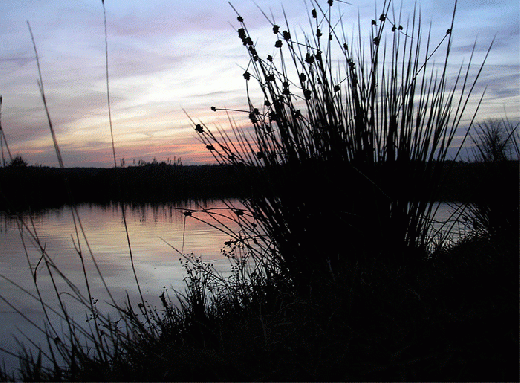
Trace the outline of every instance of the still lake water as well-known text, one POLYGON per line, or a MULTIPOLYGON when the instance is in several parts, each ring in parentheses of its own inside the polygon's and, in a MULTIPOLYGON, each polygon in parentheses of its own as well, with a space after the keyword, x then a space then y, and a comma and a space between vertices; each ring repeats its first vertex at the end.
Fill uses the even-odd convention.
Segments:
MULTIPOLYGON (((230 212, 223 201, 188 201, 181 204, 126 206, 125 211, 135 269, 144 298, 151 305, 161 307, 159 296, 165 290, 174 301, 176 291, 183 291, 185 272, 179 260, 180 255, 173 247, 184 253, 191 253, 213 263, 216 269, 224 273, 229 270, 229 262, 221 253, 221 249, 229 236, 196 218, 215 224, 211 217, 199 210, 206 209, 218 215, 220 222, 233 229, 233 223, 227 216, 230 212), (191 217, 184 217, 185 208, 194 210, 191 217)), ((122 305, 127 295, 134 304, 140 302, 135 278, 131 265, 129 249, 120 206, 78 205, 77 209, 89 245, 104 279, 116 301, 122 305)), ((115 312, 108 305, 109 298, 92 260, 85 239, 80 236, 79 246, 71 207, 64 207, 30 215, 23 215, 23 220, 30 230, 37 233, 40 242, 60 270, 76 285, 86 292, 82 263, 75 246, 80 247, 84 257, 92 295, 99 300, 98 307, 106 312, 115 312)), ((0 213, 0 275, 9 279, 34 294, 33 272, 42 254, 26 229, 19 230, 19 218, 0 213)), ((44 342, 42 335, 16 312, 5 300, 9 302, 29 319, 37 323, 42 323, 44 313, 39 303, 4 278, 0 278, 0 347, 10 350, 17 349, 13 333, 23 340, 20 331, 39 342, 44 342)), ((36 275, 46 301, 58 308, 58 302, 52 288, 52 282, 44 264, 40 263, 36 275)), ((85 323, 85 308, 69 299, 66 307, 81 323, 85 323)), ((63 280, 57 278, 59 291, 70 291, 63 280)), ((13 365, 13 358, 6 355, 6 366, 9 370, 13 365)), ((0 362, 4 353, 0 352, 0 362)), ((237 201, 232 202, 239 207, 237 201)))
MULTIPOLYGON (((144 298, 150 304, 160 308, 159 295, 164 291, 174 298, 174 291, 183 291, 185 272, 179 260, 180 255, 173 247, 184 253, 191 253, 213 263, 216 269, 224 273, 229 270, 229 263, 220 250, 229 236, 196 218, 212 221, 201 209, 207 209, 218 214, 222 223, 233 229, 233 223, 229 216, 230 212, 223 201, 188 201, 181 204, 127 206, 125 210, 135 269, 144 298), (185 209, 194 209, 194 213, 186 218, 184 214, 185 209)), ((77 209, 89 245, 105 281, 117 302, 122 303, 127 295, 133 303, 139 303, 137 286, 131 265, 126 234, 120 205, 79 205, 77 209)), ((76 285, 84 291, 85 281, 81 260, 75 247, 81 248, 93 296, 99 299, 99 307, 108 312, 114 311, 108 305, 108 295, 91 259, 85 239, 80 236, 78 243, 71 207, 64 207, 32 215, 24 215, 23 219, 26 225, 37 234, 41 244, 62 272, 76 285)), ((30 270, 29 263, 34 270, 42 254, 25 229, 19 230, 19 219, 0 213, 0 275, 9 279, 30 292, 34 293, 33 274, 30 270)), ((43 336, 5 301, 9 302, 29 319, 38 324, 42 323, 43 311, 39 303, 4 278, 0 279, 0 347, 10 350, 17 350, 13 334, 22 339, 21 332, 38 342, 43 342, 43 336)), ((58 303, 52 289, 51 280, 42 263, 37 268, 36 276, 46 300, 55 307, 58 303)), ((67 308, 80 322, 86 319, 85 308, 69 299, 67 308)), ((442 222, 450 216, 452 209, 446 204, 441 204, 435 219, 442 222)), ((7 369, 17 366, 13 358, 6 354, 5 360, 7 369)), ((59 291, 68 291, 65 282, 58 280, 59 291)), ((239 206, 238 201, 230 201, 235 206, 239 206)), ((0 361, 4 353, 0 352, 0 361)))

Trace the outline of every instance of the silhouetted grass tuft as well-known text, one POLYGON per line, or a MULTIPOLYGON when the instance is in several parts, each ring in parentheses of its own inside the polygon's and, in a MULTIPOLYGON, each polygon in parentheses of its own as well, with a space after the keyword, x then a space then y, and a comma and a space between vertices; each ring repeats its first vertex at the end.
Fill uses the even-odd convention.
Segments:
MULTIPOLYGON (((484 63, 472 74, 470 65, 461 68, 454 77, 448 73, 454 23, 452 19, 439 43, 433 49, 430 36, 423 37, 420 15, 416 12, 404 27, 400 14, 391 13, 391 2, 385 2, 378 20, 373 20, 367 36, 362 35, 362 24, 356 37, 347 38, 342 19, 333 19, 332 4, 323 9, 319 2, 312 1, 314 8, 309 16, 310 32, 298 38, 290 25, 281 26, 264 14, 273 27, 274 51, 265 58, 259 53, 242 17, 237 13, 240 26, 237 32, 250 57, 244 76, 247 91, 249 126, 241 128, 230 121, 233 131, 231 135, 219 128, 216 135, 203 123, 193 124, 201 140, 219 162, 245 169, 254 184, 252 197, 242 201, 267 237, 265 246, 275 248, 270 263, 276 265, 278 272, 298 287, 307 290, 312 281, 323 277, 332 278, 350 260, 378 259, 386 263, 411 267, 429 256, 433 203, 438 198, 443 164, 484 63), (442 65, 432 63, 434 57, 442 65)), ((475 114, 469 116, 472 123, 475 114)))

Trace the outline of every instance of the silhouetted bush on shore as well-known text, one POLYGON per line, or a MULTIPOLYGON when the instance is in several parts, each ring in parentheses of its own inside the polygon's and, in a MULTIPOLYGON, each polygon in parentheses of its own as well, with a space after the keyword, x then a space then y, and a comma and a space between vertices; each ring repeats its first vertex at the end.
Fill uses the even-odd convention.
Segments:
POLYGON ((113 351, 103 359, 77 351, 75 369, 39 368, 35 355, 22 373, 23 380, 138 381, 337 381, 515 381, 518 374, 518 244, 514 238, 492 239, 476 236, 440 253, 417 269, 403 268, 380 262, 348 265, 334 280, 324 280, 319 290, 304 298, 279 284, 222 285, 217 289, 193 263, 187 278, 188 287, 181 307, 175 306, 165 297, 163 309, 150 310, 151 321, 126 307, 124 314, 134 322, 129 335, 117 335, 113 351), (214 294, 205 296, 203 290, 214 294))

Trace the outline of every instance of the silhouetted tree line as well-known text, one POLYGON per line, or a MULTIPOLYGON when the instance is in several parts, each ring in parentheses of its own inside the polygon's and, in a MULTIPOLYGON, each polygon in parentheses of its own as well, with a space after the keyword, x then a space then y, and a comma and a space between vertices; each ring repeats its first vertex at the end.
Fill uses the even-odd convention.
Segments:
MULTIPOLYGON (((170 165, 163 162, 125 168, 71 168, 65 169, 30 166, 21 158, 4 168, 0 168, 0 208, 4 210, 23 209, 28 207, 32 209, 58 206, 77 203, 98 203, 102 204, 117 201, 123 201, 135 203, 148 203, 169 202, 188 199, 221 198, 229 198, 245 196, 254 192, 261 192, 262 185, 255 185, 251 177, 243 177, 244 168, 237 166, 207 165, 170 165)), ((447 169, 438 198, 439 201, 470 202, 501 204, 518 200, 518 161, 503 161, 499 165, 482 162, 452 162, 448 161, 443 164, 447 169)), ((344 178, 339 177, 337 182, 343 182, 344 178)), ((407 185, 402 185, 404 191, 407 185)))
POLYGON ((238 197, 247 192, 247 187, 240 180, 239 171, 230 167, 205 165, 195 166, 181 166, 162 163, 155 164, 151 163, 139 166, 124 168, 71 168, 65 169, 29 166, 10 166, 0 169, 0 208, 4 210, 34 209, 81 203, 97 203, 102 204, 117 201, 124 201, 132 203, 154 203, 193 199, 238 197))

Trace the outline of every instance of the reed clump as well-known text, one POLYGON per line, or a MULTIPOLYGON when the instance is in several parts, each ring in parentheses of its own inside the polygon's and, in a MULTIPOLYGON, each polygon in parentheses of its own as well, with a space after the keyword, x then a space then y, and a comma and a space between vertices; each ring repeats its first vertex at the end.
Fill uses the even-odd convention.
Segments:
POLYGON ((447 25, 445 34, 436 45, 429 36, 423 37, 420 14, 416 11, 404 27, 401 14, 393 12, 390 1, 385 1, 377 19, 372 21, 367 35, 363 37, 361 24, 357 37, 347 37, 342 18, 334 19, 333 1, 325 8, 313 0, 309 20, 310 32, 301 36, 287 24, 281 26, 264 14, 273 31, 273 53, 262 57, 242 17, 237 12, 238 35, 251 58, 244 73, 247 93, 249 124, 243 129, 232 123, 232 134, 219 128, 215 134, 202 123, 193 123, 201 140, 219 162, 246 169, 252 183, 252 196, 242 201, 260 226, 268 247, 274 249, 270 263, 276 265, 277 271, 298 288, 308 289, 309 283, 324 276, 331 278, 352 262, 376 259, 405 267, 412 267, 429 256, 432 216, 442 177, 442 166, 462 118, 467 117, 471 126, 475 111, 466 116, 466 109, 483 64, 473 73, 469 64, 453 75, 449 70, 454 21, 447 25))

